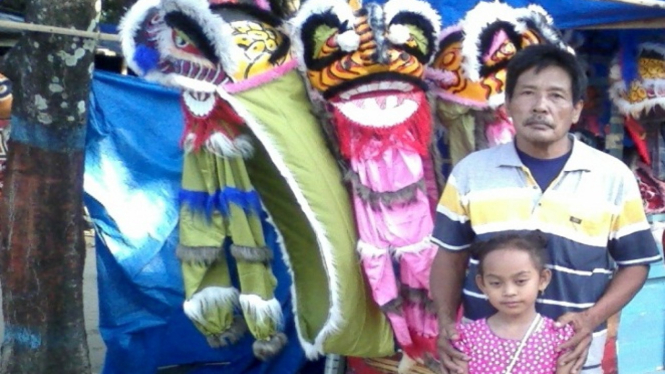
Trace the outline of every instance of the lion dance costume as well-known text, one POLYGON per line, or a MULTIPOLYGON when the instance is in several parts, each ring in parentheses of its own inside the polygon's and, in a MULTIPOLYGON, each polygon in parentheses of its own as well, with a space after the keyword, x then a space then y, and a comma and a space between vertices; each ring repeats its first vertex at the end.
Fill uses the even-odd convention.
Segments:
POLYGON ((285 335, 281 332, 282 310, 273 293, 277 283, 269 267, 275 248, 267 247, 263 228, 272 222, 278 233, 280 250, 293 276, 292 297, 299 340, 309 358, 328 353, 376 356, 391 354, 394 340, 388 323, 369 297, 354 254, 355 233, 349 201, 337 163, 327 147, 320 126, 313 114, 304 84, 290 55, 290 40, 281 28, 281 22, 265 1, 159 0, 141 0, 130 9, 122 23, 123 51, 131 68, 146 79, 181 89, 184 124, 182 145, 185 152, 182 181, 179 243, 177 255, 181 261, 185 290, 184 311, 213 347, 231 344, 241 336, 246 324, 256 341, 253 348, 256 356, 264 360, 277 353, 285 343, 285 335), (238 280, 233 280, 229 266, 236 266, 238 280))
POLYGON ((437 55, 427 71, 427 78, 436 97, 436 114, 446 131, 450 162, 454 165, 465 156, 476 150, 511 141, 514 134, 514 129, 503 108, 507 64, 518 51, 530 45, 547 43, 566 48, 559 33, 553 26, 551 17, 541 7, 534 5, 523 8, 513 8, 507 4, 496 2, 479 2, 458 24, 444 29, 440 35, 437 55))
POLYGON ((302 70, 308 79, 313 100, 326 108, 332 139, 346 170, 345 178, 350 186, 359 238, 357 248, 365 274, 370 284, 374 299, 389 319, 399 345, 407 358, 425 360, 428 353, 434 353, 438 328, 430 293, 429 276, 431 265, 437 249, 429 240, 433 227, 432 210, 437 193, 429 153, 431 137, 431 115, 423 79, 426 66, 433 57, 440 28, 440 17, 427 2, 415 0, 391 0, 381 6, 374 3, 363 5, 342 0, 307 1, 292 21, 292 35, 302 70))

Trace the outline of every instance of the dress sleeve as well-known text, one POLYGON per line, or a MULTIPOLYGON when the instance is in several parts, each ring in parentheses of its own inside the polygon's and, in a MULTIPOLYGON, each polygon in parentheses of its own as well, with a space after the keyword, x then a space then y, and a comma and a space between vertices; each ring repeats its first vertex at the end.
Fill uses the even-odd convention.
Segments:
POLYGON ((470 356, 471 350, 470 351, 471 343, 469 339, 472 333, 471 329, 468 328, 470 324, 463 324, 459 323, 461 324, 457 324, 457 330, 459 335, 459 339, 451 342, 454 348, 463 353, 470 356))
MULTIPOLYGON (((559 329, 554 329, 555 336, 554 340, 555 348, 566 342, 575 334, 573 327, 569 324, 568 324, 559 329)), ((569 350, 558 352, 557 358, 561 356, 562 354, 567 352, 569 350)))

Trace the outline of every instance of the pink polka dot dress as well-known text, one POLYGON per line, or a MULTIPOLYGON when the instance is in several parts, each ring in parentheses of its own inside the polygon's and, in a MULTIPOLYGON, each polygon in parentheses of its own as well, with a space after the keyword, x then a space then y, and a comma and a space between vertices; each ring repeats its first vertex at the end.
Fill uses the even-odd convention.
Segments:
MULTIPOLYGON (((453 342, 454 347, 468 356, 472 359, 468 364, 468 374, 503 374, 519 345, 520 341, 500 338, 491 331, 485 318, 471 322, 458 325, 458 331, 461 339, 453 342)), ((548 318, 544 318, 540 324, 528 339, 515 365, 512 370, 511 374, 552 374, 556 372, 556 361, 561 353, 555 352, 556 347, 569 339, 574 333, 572 327, 567 325, 560 329, 555 328, 554 321, 548 318)))

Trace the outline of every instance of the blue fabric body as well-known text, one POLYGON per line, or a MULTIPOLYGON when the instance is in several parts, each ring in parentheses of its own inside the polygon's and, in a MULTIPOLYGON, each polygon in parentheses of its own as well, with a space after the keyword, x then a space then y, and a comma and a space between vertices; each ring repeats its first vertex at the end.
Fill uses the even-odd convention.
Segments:
MULTIPOLYGON (((253 358, 251 346, 253 340, 249 334, 236 345, 223 349, 211 349, 203 337, 181 311, 184 293, 179 263, 175 256, 182 157, 179 145, 183 121, 178 93, 133 77, 97 72, 93 79, 87 137, 84 185, 86 203, 97 230, 96 240, 100 315, 100 331, 107 348, 103 374, 153 374, 161 367, 192 364, 189 373, 297 373, 306 362, 295 332, 289 290, 291 279, 280 256, 276 256, 272 266, 278 281, 276 296, 282 304, 285 320, 285 331, 290 341, 281 354, 265 364, 253 358)), ((263 220, 267 243, 277 253, 275 230, 263 220)))

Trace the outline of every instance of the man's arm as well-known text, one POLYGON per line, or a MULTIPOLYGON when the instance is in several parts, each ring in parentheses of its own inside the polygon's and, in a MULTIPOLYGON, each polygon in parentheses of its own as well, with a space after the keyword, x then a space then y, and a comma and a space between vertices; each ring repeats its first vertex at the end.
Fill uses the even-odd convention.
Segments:
POLYGON ((440 249, 435 258, 432 265, 430 277, 430 285, 431 291, 436 307, 438 319, 442 322, 455 323, 457 312, 461 302, 462 289, 467 267, 469 255, 467 251, 460 251, 456 252, 440 249))
POLYGON ((557 320, 560 325, 571 323, 575 331, 575 335, 567 342, 559 346, 559 350, 571 349, 571 351, 564 354, 558 360, 558 365, 565 365, 574 361, 572 373, 580 371, 585 360, 591 340, 591 335, 596 327, 621 310, 637 293, 645 283, 648 273, 648 265, 635 265, 631 266, 620 267, 615 274, 602 297, 596 302, 594 306, 583 312, 577 313, 567 313, 557 320))
POLYGON ((457 311, 461 302, 462 288, 469 256, 468 251, 453 252, 440 249, 433 262, 430 275, 430 288, 436 307, 439 326, 439 335, 438 344, 439 354, 442 364, 442 370, 444 374, 451 373, 462 373, 466 372, 466 366, 460 363, 469 360, 466 356, 452 347, 450 340, 458 339, 455 323, 457 311))

